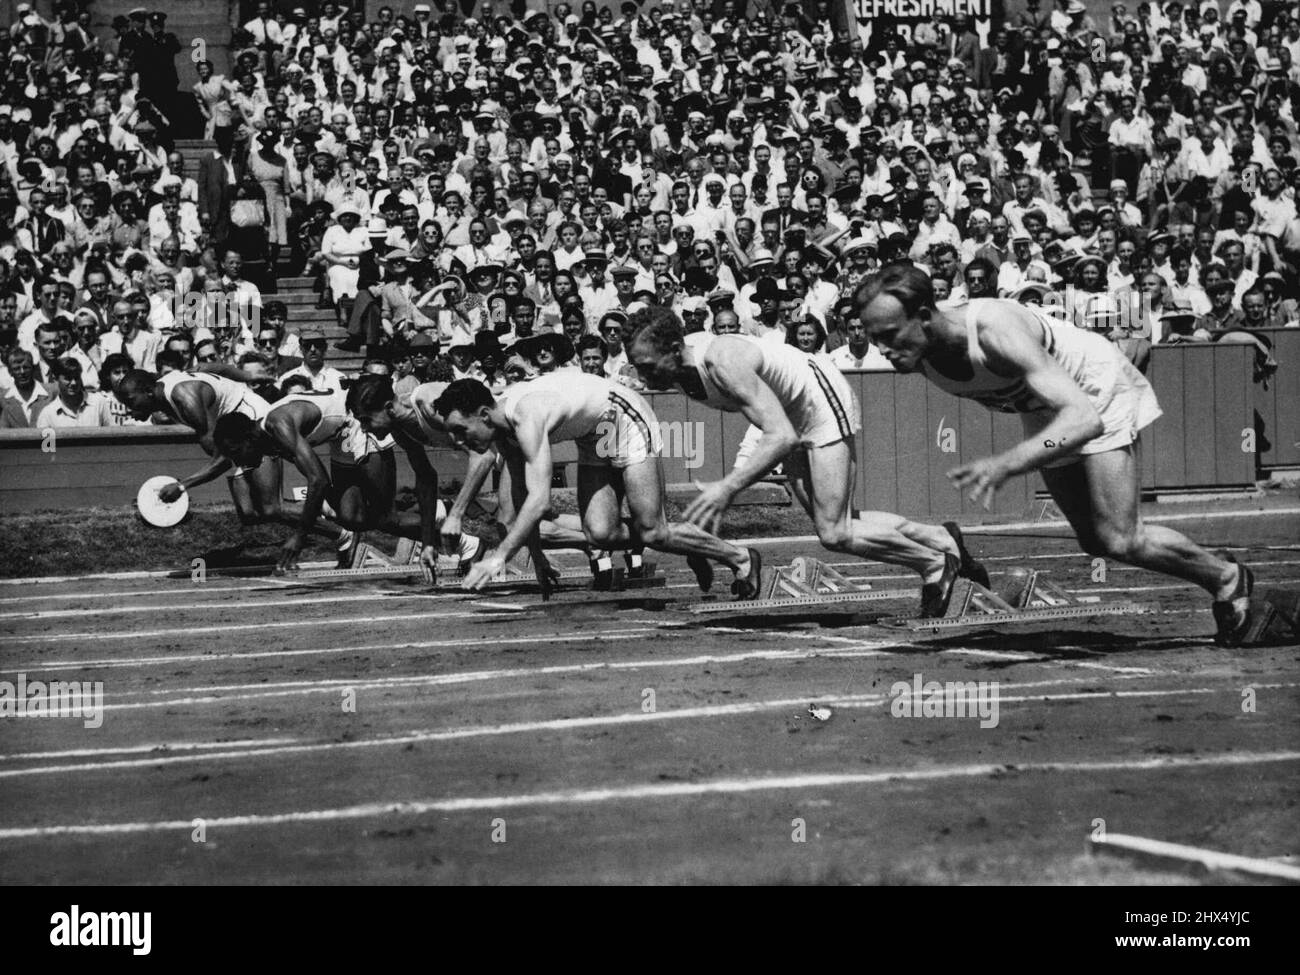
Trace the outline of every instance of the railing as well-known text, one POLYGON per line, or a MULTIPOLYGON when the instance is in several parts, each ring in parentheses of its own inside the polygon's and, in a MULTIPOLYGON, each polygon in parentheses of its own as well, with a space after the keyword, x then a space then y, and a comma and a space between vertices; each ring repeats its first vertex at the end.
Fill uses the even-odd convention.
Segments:
MULTIPOLYGON (((1257 468, 1300 463, 1300 330, 1281 330, 1274 340, 1282 366, 1267 392, 1252 381, 1253 348, 1244 346, 1193 345, 1156 348, 1149 374, 1165 413, 1142 438, 1142 482, 1145 489, 1243 489, 1256 481, 1257 468), (1268 451, 1249 452, 1255 412, 1260 412, 1268 451)), ((956 517, 973 523, 986 516, 950 486, 945 473, 957 464, 1010 447, 1021 439, 1020 419, 1013 415, 993 414, 977 404, 952 397, 918 376, 867 372, 848 374, 862 411, 863 429, 857 444, 856 506, 927 518, 956 517)), ((0 512, 130 505, 142 481, 158 474, 182 476, 199 469, 206 460, 188 427, 58 430, 52 444, 37 430, 0 431, 0 512)), ((649 396, 664 429, 674 432, 664 461, 666 480, 671 486, 716 479, 729 469, 748 424, 741 415, 716 412, 675 393, 649 396), (674 442, 692 449, 673 450, 674 442)), ((991 514, 1016 517, 1030 513, 1040 478, 1017 478, 1000 490, 991 514)), ((462 477, 466 456, 451 450, 430 450, 430 458, 443 479, 462 477)), ((196 501, 228 501, 224 478, 195 490, 196 501)), ((577 452, 568 444, 557 447, 556 462, 567 466, 570 486, 577 452)), ((399 485, 414 484, 403 452, 398 449, 399 485)), ((286 464, 286 485, 303 483, 291 465, 286 464)))

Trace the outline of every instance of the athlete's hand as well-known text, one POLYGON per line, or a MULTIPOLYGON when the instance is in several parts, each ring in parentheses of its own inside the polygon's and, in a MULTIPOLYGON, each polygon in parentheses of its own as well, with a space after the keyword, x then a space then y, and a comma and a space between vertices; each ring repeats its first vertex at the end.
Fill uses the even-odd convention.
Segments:
POLYGON ((729 507, 734 496, 721 480, 707 483, 693 482, 701 493, 687 505, 682 514, 683 520, 694 524, 711 533, 715 533, 723 515, 729 507))
POLYGON ((282 548, 275 572, 278 574, 282 574, 296 567, 299 555, 306 542, 299 535, 295 534, 288 539, 282 548))
POLYGON ((997 458, 985 458, 952 469, 946 474, 959 490, 969 489, 969 496, 972 501, 990 510, 995 493, 1009 476, 1009 472, 997 458))
POLYGON ((503 571, 505 563, 504 559, 494 551, 472 567, 462 583, 462 589, 479 591, 496 576, 503 571))
POLYGON ((439 527, 442 550, 449 553, 455 553, 459 548, 462 532, 462 522, 459 516, 448 514, 439 527))
POLYGON ((432 586, 437 583, 437 572, 438 552, 436 547, 431 545, 424 545, 419 556, 419 563, 426 583, 432 586))
POLYGON ((172 482, 159 490, 158 496, 161 501, 169 504, 175 502, 186 492, 180 482, 172 482))
POLYGON ((541 594, 543 601, 548 600, 559 583, 561 574, 552 565, 542 549, 538 548, 530 548, 530 553, 536 578, 539 584, 541 594))

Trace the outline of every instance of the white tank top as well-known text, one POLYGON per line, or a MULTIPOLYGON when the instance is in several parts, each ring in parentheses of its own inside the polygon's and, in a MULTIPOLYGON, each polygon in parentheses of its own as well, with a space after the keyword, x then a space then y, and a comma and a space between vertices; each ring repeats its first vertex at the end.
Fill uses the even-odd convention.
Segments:
POLYGON ((164 398, 175 415, 181 417, 174 398, 177 387, 185 383, 198 382, 210 387, 215 394, 218 418, 234 413, 241 413, 255 420, 260 420, 265 417, 271 406, 266 400, 243 384, 213 374, 172 371, 160 377, 164 398))
POLYGON ((552 420, 559 420, 551 429, 549 441, 553 444, 569 441, 594 434, 602 420, 606 418, 611 406, 611 393, 625 389, 610 379, 567 370, 552 373, 508 387, 498 400, 498 404, 509 419, 517 424, 527 412, 542 408, 552 420))
POLYGON ((814 357, 789 345, 769 342, 739 334, 719 336, 706 332, 698 332, 685 336, 685 346, 691 351, 704 392, 702 397, 690 389, 685 390, 693 399, 725 412, 739 412, 739 403, 720 390, 707 374, 703 364, 706 355, 715 342, 721 339, 744 341, 759 353, 761 359, 756 373, 774 393, 788 414, 806 406, 809 395, 820 389, 812 366, 814 357))
POLYGON ((276 411, 292 403, 303 402, 312 404, 320 410, 320 421, 306 436, 308 443, 315 446, 328 442, 339 436, 352 421, 346 409, 346 392, 342 390, 333 390, 326 394, 293 393, 286 396, 269 407, 267 414, 259 421, 259 427, 264 430, 268 419, 276 411))
POLYGON ((442 427, 435 428, 432 422, 439 418, 434 404, 450 384, 446 382, 429 382, 417 386, 410 394, 409 399, 410 405, 414 411, 427 444, 452 446, 452 439, 442 427))
MULTIPOLYGON (((939 387, 956 396, 973 399, 996 412, 1038 413, 1048 409, 1028 388, 1024 377, 1005 377, 991 371, 978 340, 977 315, 981 312, 996 314, 998 306, 1018 304, 1004 299, 973 299, 966 306, 967 355, 974 375, 970 379, 956 380, 936 371, 922 360, 922 371, 939 387)), ((1037 339, 1049 356, 1056 360, 1072 378, 1086 388, 1087 363, 1101 358, 1113 360, 1116 368, 1132 367, 1115 345, 1102 336, 1052 318, 1034 306, 1018 306, 1034 315, 1038 328, 1037 339)))

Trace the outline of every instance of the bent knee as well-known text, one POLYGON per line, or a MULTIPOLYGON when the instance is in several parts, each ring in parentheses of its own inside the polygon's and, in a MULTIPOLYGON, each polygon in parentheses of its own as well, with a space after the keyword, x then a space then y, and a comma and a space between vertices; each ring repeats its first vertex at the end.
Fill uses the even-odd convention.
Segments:
POLYGON ((837 552, 845 552, 849 550, 853 535, 851 527, 843 522, 833 524, 818 524, 817 531, 819 540, 826 549, 837 552))
POLYGON ((1092 532, 1079 538, 1082 546, 1089 555, 1113 559, 1128 562, 1137 545, 1136 532, 1100 526, 1092 532))
POLYGON ((597 526, 584 526, 584 536, 591 547, 598 549, 609 549, 615 547, 619 540, 619 533, 612 526, 601 525, 597 526))

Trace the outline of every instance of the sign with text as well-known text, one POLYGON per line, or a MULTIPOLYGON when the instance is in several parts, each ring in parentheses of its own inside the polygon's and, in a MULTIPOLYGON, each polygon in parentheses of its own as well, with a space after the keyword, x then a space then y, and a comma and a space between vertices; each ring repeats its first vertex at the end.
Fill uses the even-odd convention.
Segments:
POLYGON ((1001 0, 849 0, 864 46, 870 44, 872 37, 878 34, 877 46, 889 32, 897 33, 902 44, 910 44, 916 26, 936 21, 942 28, 951 29, 956 17, 964 14, 970 18, 983 46, 987 46, 989 35, 993 22, 1002 20, 1003 6, 1001 0))

